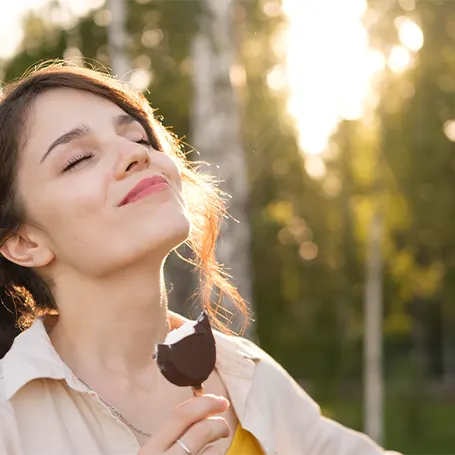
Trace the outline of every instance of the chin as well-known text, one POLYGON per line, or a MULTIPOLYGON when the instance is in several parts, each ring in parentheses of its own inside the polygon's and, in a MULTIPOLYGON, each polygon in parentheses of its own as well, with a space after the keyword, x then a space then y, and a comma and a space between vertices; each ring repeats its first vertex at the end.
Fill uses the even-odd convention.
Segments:
POLYGON ((187 217, 183 213, 178 216, 169 217, 166 223, 161 226, 159 234, 156 231, 152 234, 150 239, 151 243, 150 245, 151 249, 156 251, 157 248, 162 251, 163 257, 167 256, 171 250, 176 248, 187 240, 191 229, 191 225, 187 217))

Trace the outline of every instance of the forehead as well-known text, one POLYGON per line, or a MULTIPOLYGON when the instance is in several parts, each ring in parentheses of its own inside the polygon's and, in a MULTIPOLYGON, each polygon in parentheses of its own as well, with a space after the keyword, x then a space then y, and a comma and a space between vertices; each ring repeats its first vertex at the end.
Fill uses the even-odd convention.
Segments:
POLYGON ((35 101, 27 119, 27 143, 26 148, 44 146, 74 128, 84 124, 95 130, 104 128, 108 126, 112 127, 112 117, 124 113, 122 109, 114 103, 106 99, 86 91, 63 88, 56 88, 48 91, 38 96, 35 101))

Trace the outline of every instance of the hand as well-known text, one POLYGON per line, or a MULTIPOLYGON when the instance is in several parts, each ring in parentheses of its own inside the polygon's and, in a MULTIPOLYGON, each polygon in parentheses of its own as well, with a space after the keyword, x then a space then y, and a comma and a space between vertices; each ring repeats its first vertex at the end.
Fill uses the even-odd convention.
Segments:
MULTIPOLYGON (((186 400, 174 409, 172 415, 139 451, 138 455, 188 455, 184 449, 176 442, 179 438, 193 455, 197 455, 209 444, 229 436, 230 430, 226 420, 221 417, 214 415, 224 412, 229 406, 229 402, 225 398, 212 395, 204 395, 186 400)), ((218 455, 217 450, 212 447, 204 451, 204 455, 218 455)))

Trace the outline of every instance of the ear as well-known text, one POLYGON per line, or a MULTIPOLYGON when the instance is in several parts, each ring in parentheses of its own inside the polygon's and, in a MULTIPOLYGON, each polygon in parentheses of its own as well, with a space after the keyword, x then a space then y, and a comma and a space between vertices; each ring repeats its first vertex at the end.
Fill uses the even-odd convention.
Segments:
POLYGON ((41 267, 47 265, 53 260, 55 256, 51 249, 48 248, 45 241, 44 236, 30 229, 24 228, 21 232, 11 235, 3 244, 0 248, 0 254, 10 261, 24 267, 41 267))

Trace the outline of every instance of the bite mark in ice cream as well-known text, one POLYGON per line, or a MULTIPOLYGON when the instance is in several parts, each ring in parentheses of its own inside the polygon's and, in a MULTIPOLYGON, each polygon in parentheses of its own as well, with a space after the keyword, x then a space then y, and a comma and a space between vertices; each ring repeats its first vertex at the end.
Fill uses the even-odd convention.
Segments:
POLYGON ((202 385, 207 379, 215 367, 216 359, 216 349, 215 342, 209 318, 206 312, 203 312, 196 321, 191 321, 184 324, 180 327, 169 332, 163 344, 157 345, 156 353, 157 363, 162 373, 169 381, 175 385, 183 387, 192 387, 195 395, 202 394, 202 385))

